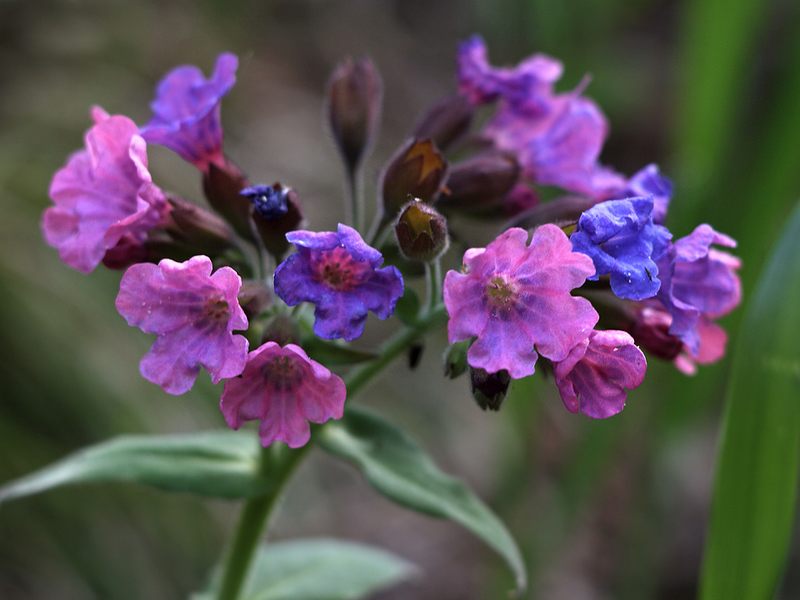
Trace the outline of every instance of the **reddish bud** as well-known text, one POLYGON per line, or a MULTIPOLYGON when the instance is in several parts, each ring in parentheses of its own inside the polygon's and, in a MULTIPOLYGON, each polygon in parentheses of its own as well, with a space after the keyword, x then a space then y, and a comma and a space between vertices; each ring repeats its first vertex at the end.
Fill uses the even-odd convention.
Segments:
POLYGON ((502 206, 505 198, 518 182, 521 169, 514 157, 501 152, 489 152, 474 157, 457 164, 450 171, 446 184, 447 192, 440 195, 435 204, 441 209, 466 210, 485 210, 502 206))
POLYGON ((267 251, 278 260, 286 253, 290 245, 285 236, 289 232, 298 229, 303 221, 303 217, 298 194, 292 189, 276 183, 272 186, 256 186, 245 191, 252 192, 246 196, 255 207, 252 216, 257 231, 267 251))
POLYGON ((439 149, 446 149, 469 129, 474 112, 474 106, 465 94, 454 94, 444 99, 433 106, 427 111, 414 130, 414 137, 418 139, 430 139, 439 149))
POLYGON ((248 240, 253 240, 253 236, 250 221, 251 204, 248 199, 242 197, 239 192, 249 185, 245 175, 229 160, 222 166, 210 162, 208 171, 203 174, 203 190, 210 204, 224 219, 230 223, 238 234, 248 240))
POLYGON ((175 197, 168 197, 170 208, 164 228, 170 238, 192 250, 193 254, 204 254, 212 257, 219 254, 231 246, 232 232, 227 223, 216 214, 197 205, 175 197))

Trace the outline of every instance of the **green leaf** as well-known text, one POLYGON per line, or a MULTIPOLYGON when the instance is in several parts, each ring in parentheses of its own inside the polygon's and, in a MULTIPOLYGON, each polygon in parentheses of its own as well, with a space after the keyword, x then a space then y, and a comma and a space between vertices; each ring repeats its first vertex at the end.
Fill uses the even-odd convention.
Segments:
POLYGON ((332 421, 314 431, 314 440, 326 451, 355 463, 362 471, 368 482, 378 491, 397 504, 431 516, 449 519, 462 525, 489 545, 503 557, 515 575, 518 591, 526 588, 526 573, 521 554, 514 540, 498 517, 461 481, 440 471, 426 454, 400 429, 375 415, 359 409, 349 408, 340 421, 332 421))
POLYGON ((303 348, 311 358, 327 366, 331 366, 350 365, 373 360, 378 356, 374 353, 362 351, 340 343, 322 339, 314 335, 309 335, 303 339, 303 348))
POLYGON ((77 452, 38 471, 0 487, 0 502, 46 491, 60 486, 79 483, 121 481, 145 483, 167 491, 188 493, 232 499, 244 498, 262 493, 272 485, 259 468, 261 450, 257 437, 251 434, 223 430, 187 435, 155 436, 122 436, 77 452))
POLYGON ((706 600, 766 600, 774 596, 786 559, 794 517, 800 449, 800 310, 800 209, 799 204, 769 262, 748 308, 734 358, 718 459, 710 525, 701 583, 701 599, 706 600))
POLYGON ((418 296, 413 289, 406 285, 403 296, 398 299, 395 310, 395 314, 404 325, 411 326, 416 325, 419 319, 419 315, 421 304, 418 296))
MULTIPOLYGON (((395 555, 376 548, 356 543, 330 539, 307 539, 269 544, 261 547, 255 556, 247 588, 242 597, 249 600, 355 600, 414 575, 417 569, 414 565, 395 555)), ((216 596, 213 590, 218 581, 214 581, 211 591, 193 595, 191 600, 214 600, 216 596)))

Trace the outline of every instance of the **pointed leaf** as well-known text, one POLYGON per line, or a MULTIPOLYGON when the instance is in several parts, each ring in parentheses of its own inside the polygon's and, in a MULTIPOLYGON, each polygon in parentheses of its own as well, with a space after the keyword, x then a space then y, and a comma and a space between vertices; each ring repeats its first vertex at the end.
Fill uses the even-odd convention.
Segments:
POLYGON ((346 411, 343 419, 330 422, 315 430, 314 439, 323 449, 354 463, 361 469, 368 482, 379 492, 400 505, 431 516, 450 519, 462 525, 489 545, 503 557, 515 575, 517 588, 524 591, 526 584, 525 567, 518 547, 502 522, 463 482, 440 471, 426 454, 401 430, 378 416, 362 410, 351 408, 346 411))
POLYGON ((270 482, 259 471, 260 446, 256 437, 245 432, 218 431, 186 435, 162 436, 122 436, 77 452, 38 471, 0 487, 0 502, 38 493, 64 485, 91 482, 125 481, 144 483, 167 491, 188 493, 232 499, 244 498, 262 493, 269 488, 270 482))
POLYGON ((794 519, 800 449, 800 313, 800 204, 769 261, 748 308, 733 362, 717 467, 710 526, 702 573, 701 598, 705 600, 767 600, 774 597, 785 564, 794 519))
POLYGON ((376 354, 355 349, 347 345, 337 342, 322 339, 314 335, 310 335, 303 339, 302 346, 311 358, 327 366, 331 366, 350 365, 373 360, 378 356, 376 354))

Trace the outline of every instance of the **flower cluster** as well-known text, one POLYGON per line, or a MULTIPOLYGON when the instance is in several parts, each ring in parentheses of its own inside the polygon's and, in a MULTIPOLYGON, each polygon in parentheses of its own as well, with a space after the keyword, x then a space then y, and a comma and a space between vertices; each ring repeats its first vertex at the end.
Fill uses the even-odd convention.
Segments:
MULTIPOLYGON (((537 54, 512 68, 491 67, 483 40, 474 36, 458 50, 458 92, 431 107, 381 171, 373 227, 364 227, 365 206, 354 192, 347 223, 325 233, 302 229, 305 220, 297 191, 279 183, 254 185, 224 152, 220 101, 234 86, 238 61, 233 54, 221 54, 209 79, 195 66, 178 67, 158 83, 151 121, 140 127, 128 118, 95 108, 85 143, 54 176, 42 225, 43 235, 69 265, 87 274, 100 265, 125 270, 115 306, 128 323, 158 337, 139 365, 143 376, 173 395, 189 391, 203 367, 215 384, 224 381, 220 407, 227 424, 236 430, 248 420, 260 420, 259 435, 264 446, 279 440, 295 448, 310 440, 310 425, 341 417, 347 392, 343 379, 329 370, 338 349, 363 335, 369 313, 388 320, 406 291, 405 281, 426 274, 429 300, 402 321, 420 335, 447 312, 449 342, 465 350, 461 367, 447 366, 451 376, 469 370, 471 390, 481 406, 498 409, 511 381, 534 374, 538 361, 548 361, 566 408, 599 419, 618 413, 646 373, 644 350, 689 372, 724 355, 725 333, 714 321, 740 303, 739 260, 713 246, 734 247, 735 241, 704 224, 677 241, 663 225, 672 195, 672 183, 651 163, 629 178, 598 162, 609 124, 596 104, 583 95, 585 84, 567 93, 554 91, 564 67, 557 60, 537 54), (199 170, 210 210, 159 189, 148 172, 147 143, 165 145, 199 170), (475 109, 494 104, 495 113, 466 144, 475 109), (441 277, 441 262, 456 262, 460 244, 464 261, 441 277), (461 160, 451 164, 447 156, 456 147, 461 160), (477 227, 462 229, 470 217, 478 216, 477 227), (610 322, 618 329, 598 329, 598 324, 610 322)), ((383 89, 376 66, 366 59, 341 64, 327 85, 329 123, 352 192, 378 127, 383 89)), ((374 355, 362 351, 357 360, 371 360, 374 355)))

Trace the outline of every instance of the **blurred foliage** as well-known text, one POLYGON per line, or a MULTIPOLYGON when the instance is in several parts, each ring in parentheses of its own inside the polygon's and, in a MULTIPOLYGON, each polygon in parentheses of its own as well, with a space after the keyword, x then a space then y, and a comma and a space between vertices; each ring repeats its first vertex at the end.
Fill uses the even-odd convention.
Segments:
MULTIPOLYGON (((172 66, 192 62, 208 73, 218 52, 230 50, 242 57, 239 81, 222 108, 228 153, 257 180, 286 182, 300 192, 312 229, 329 228, 340 216, 341 186, 333 147, 322 124, 321 94, 332 65, 345 56, 371 55, 386 83, 383 132, 367 168, 367 193, 375 192, 371 178, 400 144, 424 107, 452 90, 456 42, 476 31, 486 36, 493 64, 509 64, 539 50, 565 62, 564 91, 591 73, 587 94, 600 103, 612 126, 602 161, 629 175, 652 161, 674 180, 676 192, 667 223, 679 238, 703 221, 739 240, 745 299, 749 298, 767 252, 800 192, 800 3, 789 0, 601 0, 558 3, 545 0, 366 0, 178 1, 4 0, 0 5, 0 316, 2 399, 0 403, 0 482, 28 473, 82 446, 124 433, 192 431, 222 427, 216 391, 206 378, 186 397, 170 397, 139 377, 136 364, 151 340, 126 326, 112 307, 120 274, 99 270, 88 277, 68 269, 42 240, 38 226, 51 176, 80 145, 92 103, 145 122, 154 83, 172 66)), ((401 364, 366 398, 368 403, 408 426, 448 471, 466 478, 503 517, 521 542, 529 566, 534 598, 694 598, 710 490, 712 458, 728 362, 702 368, 696 378, 684 378, 669 365, 651 363, 646 384, 630 395, 627 410, 609 421, 596 422, 566 413, 551 383, 537 379, 518 382, 496 419, 473 406, 463 380, 442 380, 437 357, 445 342, 432 339, 413 378, 401 364)), ((62 490, 0 507, 0 597, 11 600, 42 598, 172 598, 200 589, 224 542, 234 507, 120 484, 62 490)), ((382 545, 423 566, 424 576, 375 598, 502 598, 509 587, 504 567, 478 543, 420 517, 407 517, 360 486, 351 473, 315 456, 302 470, 276 523, 277 536, 338 535, 382 545)), ((154 148, 149 157, 154 180, 162 187, 197 199, 200 185, 194 171, 166 152, 154 148)), ((723 321, 734 341, 744 310, 723 321)), ((797 580, 788 577, 783 597, 798 596, 797 580)))

